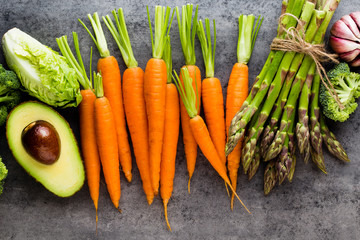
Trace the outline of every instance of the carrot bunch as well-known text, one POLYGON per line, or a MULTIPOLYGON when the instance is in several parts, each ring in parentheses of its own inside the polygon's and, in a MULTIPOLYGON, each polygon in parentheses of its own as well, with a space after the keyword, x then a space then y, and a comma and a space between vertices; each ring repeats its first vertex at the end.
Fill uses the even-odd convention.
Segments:
POLYGON ((160 194, 163 201, 165 218, 169 229, 171 232, 171 228, 168 220, 167 211, 167 205, 172 193, 173 189, 173 181, 175 173, 175 164, 177 149, 178 138, 179 134, 180 116, 179 101, 177 89, 172 80, 172 60, 171 51, 170 36, 167 36, 166 39, 163 57, 167 67, 167 76, 165 110, 165 116, 164 139, 162 150, 161 166, 160 171, 160 194))
POLYGON ((152 26, 148 7, 147 10, 150 32, 152 47, 152 58, 147 63, 144 76, 144 92, 147 117, 148 121, 149 157, 151 180, 154 193, 156 196, 159 190, 160 172, 160 168, 162 156, 163 140, 164 136, 165 116, 166 89, 167 77, 167 70, 165 62, 162 58, 166 40, 165 36, 168 35, 171 26, 172 16, 169 25, 168 24, 170 17, 170 7, 155 6, 155 39, 153 36, 152 26))
MULTIPOLYGON (((195 45, 195 38, 197 26, 197 22, 198 4, 196 7, 193 19, 192 20, 193 7, 192 3, 182 6, 181 18, 180 16, 178 7, 176 7, 176 11, 180 38, 183 52, 185 60, 185 65, 181 68, 187 68, 189 72, 190 76, 193 80, 193 87, 197 94, 196 99, 196 105, 198 112, 196 113, 200 114, 200 107, 201 103, 200 99, 201 95, 201 74, 200 69, 196 66, 195 45), (194 81, 196 77, 198 81, 194 81)), ((181 119, 181 123, 183 136, 183 140, 187 164, 187 168, 189 176, 188 187, 188 191, 190 194, 190 181, 193 175, 195 167, 197 155, 197 144, 192 134, 189 123, 189 117, 186 110, 184 104, 180 100, 181 119)), ((182 75, 180 75, 180 81, 183 86, 182 75)))
POLYGON ((131 183, 132 175, 131 171, 132 169, 132 161, 131 154, 126 127, 126 123, 123 102, 120 70, 116 58, 110 55, 104 33, 103 32, 98 14, 94 13, 92 17, 89 13, 88 17, 94 31, 94 36, 83 22, 79 19, 80 22, 88 32, 95 44, 101 56, 97 63, 97 71, 100 72, 103 79, 104 96, 109 100, 115 121, 115 129, 117 137, 116 140, 118 146, 119 158, 122 169, 127 180, 131 183))
MULTIPOLYGON (((241 15, 238 20, 239 22, 239 34, 237 48, 237 63, 235 63, 232 69, 228 83, 226 103, 226 132, 228 136, 229 127, 234 116, 240 109, 248 94, 248 68, 247 63, 249 62, 258 32, 263 20, 259 17, 255 25, 255 17, 252 15, 241 15)), ((227 166, 232 186, 236 191, 237 183, 237 178, 241 155, 242 139, 240 139, 233 151, 227 156, 227 166)), ((231 201, 231 209, 233 209, 234 194, 232 194, 231 201)))
MULTIPOLYGON (((77 61, 70 48, 67 39, 67 35, 56 39, 60 50, 62 54, 67 60, 70 65, 75 69, 79 81, 83 89, 81 90, 82 100, 79 106, 80 129, 81 145, 86 172, 88 185, 91 198, 94 204, 96 212, 96 224, 98 220, 97 214, 100 182, 100 159, 96 141, 95 128, 94 104, 96 97, 94 93, 91 78, 91 68, 89 72, 90 78, 88 78, 82 59, 79 46, 78 36, 76 32, 73 32, 73 40, 77 57, 77 61)), ((92 53, 92 49, 91 47, 90 60, 90 65, 91 67, 92 53)))
POLYGON ((181 69, 181 74, 183 78, 184 88, 181 84, 179 77, 174 70, 175 77, 173 77, 174 81, 176 85, 181 98, 184 104, 190 119, 189 122, 191 129, 193 135, 197 143, 204 155, 208 160, 213 167, 235 195, 239 201, 250 214, 250 212, 243 203, 236 193, 234 189, 231 185, 230 180, 227 175, 226 167, 225 167, 212 140, 208 129, 202 117, 197 114, 196 101, 196 94, 193 88, 192 83, 192 79, 187 68, 183 68, 185 69, 181 69))
POLYGON ((115 20, 115 25, 109 16, 103 17, 103 20, 116 42, 120 50, 125 63, 128 68, 124 71, 123 78, 123 94, 124 106, 127 123, 131 137, 133 147, 137 166, 139 170, 143 185, 143 189, 146 195, 149 206, 153 202, 154 194, 151 183, 150 175, 149 162, 148 119, 147 121, 144 93, 144 71, 140 68, 134 56, 126 26, 123 10, 120 7, 117 11, 113 9, 112 13, 115 20))

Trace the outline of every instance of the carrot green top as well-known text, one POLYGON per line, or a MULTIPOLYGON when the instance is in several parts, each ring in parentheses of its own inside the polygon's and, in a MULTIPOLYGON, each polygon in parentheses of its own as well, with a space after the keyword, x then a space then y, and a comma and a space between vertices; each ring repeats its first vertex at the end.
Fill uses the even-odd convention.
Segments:
POLYGON ((165 43, 163 56, 162 58, 165 62, 167 69, 167 82, 168 84, 172 82, 172 55, 171 46, 170 37, 168 34, 165 38, 165 43))
POLYGON ((239 33, 237 49, 237 58, 239 63, 247 64, 249 62, 256 39, 259 30, 263 20, 263 18, 259 17, 254 27, 255 18, 254 15, 240 15, 239 19, 239 33))
POLYGON ((192 4, 182 5, 182 17, 180 17, 179 11, 178 7, 176 7, 176 11, 180 38, 183 52, 185 59, 185 64, 188 65, 195 65, 196 63, 195 48, 195 38, 197 26, 198 5, 196 5, 195 14, 194 13, 194 18, 192 19, 193 6, 192 4))
POLYGON ((60 50, 62 54, 67 60, 70 66, 75 70, 78 77, 78 79, 80 83, 84 89, 92 89, 91 74, 91 65, 92 53, 92 49, 91 47, 90 58, 90 68, 89 72, 90 76, 90 79, 88 78, 82 59, 80 51, 79 46, 78 36, 76 32, 73 32, 73 40, 75 49, 77 56, 77 61, 76 59, 70 48, 67 40, 67 36, 63 36, 59 38, 56 39, 57 42, 60 50))
POLYGON ((170 20, 170 24, 168 25, 169 20, 170 16, 170 12, 171 8, 169 7, 155 6, 155 39, 153 38, 152 23, 151 25, 150 15, 148 7, 147 8, 147 12, 149 24, 151 40, 152 48, 152 54, 153 58, 156 58, 161 59, 163 55, 164 48, 165 42, 165 36, 168 35, 170 30, 173 18, 174 13, 174 11, 170 20))
POLYGON ((208 17, 207 19, 206 17, 205 22, 206 34, 201 20, 198 21, 197 32, 201 47, 206 71, 206 77, 209 78, 214 77, 214 64, 215 60, 216 38, 216 31, 215 20, 213 20, 214 39, 213 48, 212 48, 210 32, 210 23, 208 17))
POLYGON ((94 31, 95 37, 92 33, 80 19, 78 19, 79 21, 83 26, 89 34, 94 42, 99 52, 101 57, 104 58, 110 56, 110 53, 108 49, 106 39, 104 33, 102 29, 100 20, 98 15, 96 11, 92 16, 89 14, 87 15, 94 31))
POLYGON ((94 70, 93 74, 94 80, 94 84, 95 94, 97 98, 100 98, 104 96, 103 86, 101 73, 100 72, 96 73, 94 70))
POLYGON ((110 15, 103 16, 102 18, 112 35, 116 42, 120 50, 125 63, 129 69, 130 68, 137 67, 138 63, 134 57, 130 41, 122 8, 119 8, 118 11, 114 10, 112 12, 113 16, 115 20, 116 26, 114 24, 109 16, 110 15))
MULTIPOLYGON (((196 99, 197 94, 196 94, 192 84, 192 78, 191 78, 187 67, 181 69, 181 75, 183 80, 183 84, 181 84, 181 82, 175 70, 174 71, 173 79, 175 83, 181 98, 190 118, 197 116, 197 112, 196 99)), ((195 81, 197 81, 196 79, 195 77, 195 81)))

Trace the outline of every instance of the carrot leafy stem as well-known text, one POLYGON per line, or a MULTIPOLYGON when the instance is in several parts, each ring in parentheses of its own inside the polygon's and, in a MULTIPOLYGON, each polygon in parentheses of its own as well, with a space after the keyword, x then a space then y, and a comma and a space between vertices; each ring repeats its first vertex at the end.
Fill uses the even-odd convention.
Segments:
POLYGON ((197 113, 196 102, 196 98, 197 94, 195 94, 195 91, 192 85, 192 78, 191 78, 188 70, 187 67, 185 67, 181 69, 181 74, 183 81, 183 85, 181 82, 175 70, 174 69, 174 74, 172 77, 177 88, 180 96, 187 111, 190 118, 196 117, 197 113))
POLYGON ((164 52, 163 55, 162 59, 164 60, 167 68, 167 82, 168 84, 172 82, 172 55, 171 46, 170 37, 168 34, 165 38, 164 52))
POLYGON ((181 18, 180 16, 178 7, 176 7, 176 11, 179 31, 180 38, 183 52, 185 59, 185 64, 188 65, 195 65, 196 63, 195 48, 195 38, 197 26, 198 6, 197 4, 196 6, 195 13, 193 19, 190 17, 192 17, 193 9, 193 4, 187 4, 182 6, 181 18))
POLYGON ((240 15, 239 20, 238 18, 239 24, 239 33, 237 49, 237 54, 238 62, 240 63, 247 64, 249 61, 253 50, 257 35, 263 20, 260 15, 255 24, 255 16, 253 15, 240 15))
POLYGON ((103 86, 102 77, 100 72, 96 73, 94 70, 93 74, 94 84, 95 94, 97 98, 100 98, 104 96, 103 86))
POLYGON ((152 26, 148 6, 147 7, 147 12, 149 24, 151 40, 152 48, 152 52, 153 58, 156 58, 161 59, 163 55, 164 48, 165 42, 165 36, 168 35, 170 30, 174 14, 174 11, 172 14, 171 19, 170 17, 170 12, 171 8, 169 7, 155 6, 155 39, 153 36, 152 26), (170 22, 169 25, 168 23, 170 18, 170 22))
POLYGON ((98 12, 95 12, 92 17, 90 14, 87 15, 94 31, 95 36, 94 36, 84 22, 82 22, 79 18, 78 20, 83 26, 86 30, 94 42, 99 52, 101 57, 104 58, 110 56, 110 53, 108 49, 106 39, 103 31, 101 25, 100 19, 97 13, 98 12))
POLYGON ((208 18, 206 18, 205 21, 205 26, 206 32, 205 32, 202 21, 200 20, 198 21, 197 28, 197 33, 200 43, 202 51, 205 66, 206 72, 206 77, 209 78, 214 77, 214 66, 215 60, 216 38, 216 29, 215 20, 213 20, 213 26, 214 34, 213 47, 211 43, 210 26, 210 22, 208 18))
MULTIPOLYGON (((70 66, 75 70, 78 77, 78 80, 84 89, 92 89, 92 85, 91 78, 89 79, 86 72, 85 67, 83 63, 80 51, 79 46, 78 36, 76 32, 73 32, 73 39, 75 50, 76 51, 77 59, 75 57, 69 46, 66 35, 56 39, 57 43, 62 54, 66 59, 70 66)), ((90 60, 91 58, 93 56, 90 56, 90 60)), ((91 69, 90 71, 90 76, 91 74, 91 69)), ((92 55, 92 51, 91 49, 91 53, 92 55)))
POLYGON ((130 41, 123 12, 122 8, 119 8, 118 11, 114 10, 112 12, 115 21, 115 25, 109 15, 103 16, 102 18, 117 44, 120 51, 124 60, 124 61, 128 68, 137 67, 138 63, 134 57, 130 41))

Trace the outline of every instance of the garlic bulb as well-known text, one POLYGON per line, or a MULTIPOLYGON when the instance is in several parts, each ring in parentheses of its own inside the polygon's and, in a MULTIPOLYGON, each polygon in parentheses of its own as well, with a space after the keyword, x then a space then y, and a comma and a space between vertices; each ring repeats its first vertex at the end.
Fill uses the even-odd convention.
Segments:
POLYGON ((330 38, 329 43, 332 48, 339 56, 343 61, 348 62, 350 66, 355 67, 360 66, 360 12, 354 12, 349 15, 344 16, 333 25, 330 32, 331 34, 330 38))

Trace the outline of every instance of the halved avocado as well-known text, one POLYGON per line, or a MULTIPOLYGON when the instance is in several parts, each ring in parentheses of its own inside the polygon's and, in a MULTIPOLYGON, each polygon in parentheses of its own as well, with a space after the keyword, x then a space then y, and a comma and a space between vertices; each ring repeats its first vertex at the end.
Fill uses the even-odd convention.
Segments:
POLYGON ((77 142, 69 125, 63 117, 52 108, 44 104, 38 102, 30 101, 19 105, 9 114, 6 126, 6 133, 9 146, 15 158, 18 162, 26 171, 46 188, 57 196, 63 197, 67 197, 72 195, 79 190, 83 186, 85 177, 84 167, 82 161, 77 142), (60 149, 58 158, 53 164, 45 164, 33 157, 25 148, 22 139, 23 130, 30 124, 37 121, 44 121, 52 125, 57 133, 61 144, 59 144, 60 149))

